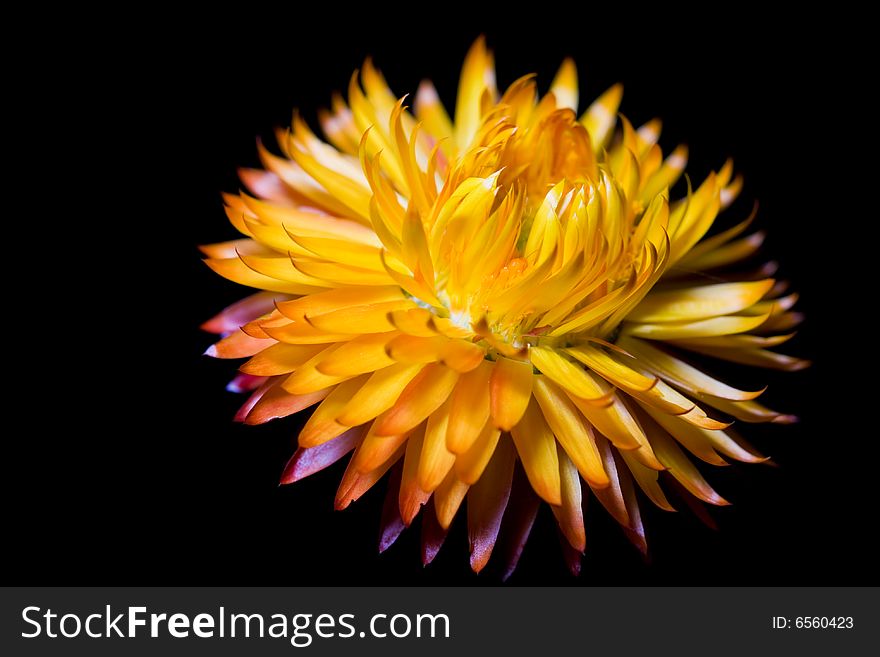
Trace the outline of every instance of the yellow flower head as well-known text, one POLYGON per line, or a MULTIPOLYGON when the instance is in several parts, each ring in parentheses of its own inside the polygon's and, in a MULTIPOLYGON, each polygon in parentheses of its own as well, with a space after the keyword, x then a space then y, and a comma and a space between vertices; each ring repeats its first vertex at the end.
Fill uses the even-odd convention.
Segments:
POLYGON ((252 425, 316 406, 299 436, 299 447, 282 475, 285 483, 310 475, 352 452, 335 501, 343 509, 392 470, 381 548, 387 547, 423 507, 424 561, 431 561, 459 509, 465 503, 473 570, 481 570, 492 552, 519 462, 530 485, 513 540, 524 542, 540 499, 549 504, 567 541, 567 558, 575 571, 585 544, 582 504, 590 490, 642 550, 646 549, 635 488, 659 507, 670 510, 669 490, 716 505, 727 504, 701 476, 691 457, 719 466, 729 459, 752 462, 764 460, 729 428, 730 420, 786 422, 793 420, 754 401, 763 392, 738 390, 702 372, 695 364, 704 356, 764 367, 798 369, 807 363, 765 349, 783 343, 799 317, 769 274, 702 273, 732 266, 758 249, 762 234, 741 237, 750 220, 705 238, 716 217, 736 196, 742 184, 729 162, 677 200, 669 192, 686 167, 687 149, 681 146, 664 158, 657 143, 661 124, 656 119, 635 130, 624 117, 614 135, 622 88, 614 85, 579 115, 575 64, 565 61, 546 96, 538 96, 533 76, 521 77, 500 94, 496 87, 493 60, 482 39, 471 48, 464 65, 452 121, 430 82, 422 83, 412 105, 395 97, 369 60, 350 83, 347 102, 337 96, 320 120, 326 143, 299 117, 278 138, 283 157, 259 150, 265 170, 244 170, 241 177, 251 194, 226 195, 227 216, 245 238, 204 247, 208 265, 224 277, 262 291, 235 304, 205 325, 224 337, 207 351, 218 358, 248 358, 231 387, 254 391, 237 418, 252 425))

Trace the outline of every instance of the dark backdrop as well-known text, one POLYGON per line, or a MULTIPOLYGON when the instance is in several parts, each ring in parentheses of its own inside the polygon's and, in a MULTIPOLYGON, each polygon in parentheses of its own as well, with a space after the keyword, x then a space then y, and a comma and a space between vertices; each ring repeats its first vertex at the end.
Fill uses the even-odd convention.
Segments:
POLYGON ((836 147, 852 135, 845 105, 858 58, 825 45, 817 20, 800 28, 767 24, 759 13, 746 14, 734 25, 708 17, 696 28, 676 19, 664 22, 623 9, 605 17, 548 5, 533 16, 506 16, 503 23, 444 14, 436 21, 414 16, 392 27, 377 19, 338 28, 335 15, 309 20, 293 11, 249 18, 231 12, 214 25, 170 20, 134 26, 120 21, 108 47, 92 53, 106 97, 99 111, 107 121, 90 132, 101 168, 88 170, 91 193, 105 191, 114 203, 74 202, 81 235, 119 242, 119 248, 92 248, 73 265, 89 276, 68 296, 70 333, 84 339, 60 350, 63 373, 49 385, 58 404, 45 404, 31 419, 35 435, 15 440, 25 450, 9 464, 17 484, 8 536, 10 575, 22 583, 255 584, 496 584, 497 578, 469 573, 464 519, 459 517, 436 563, 425 569, 419 563, 418 531, 409 530, 384 556, 376 552, 382 484, 343 513, 331 511, 340 466, 287 488, 276 485, 302 420, 288 419, 257 428, 234 425, 230 419, 242 399, 223 390, 235 364, 200 357, 212 340, 197 325, 246 291, 213 275, 201 262, 195 245, 234 237, 221 209, 220 192, 237 190, 236 166, 256 165, 255 138, 287 123, 295 105, 310 122, 333 90, 344 89, 352 71, 370 53, 398 94, 414 91, 421 77, 431 77, 450 107, 462 58, 473 39, 483 31, 496 53, 500 86, 534 70, 545 90, 563 56, 574 55, 580 70, 583 103, 620 79, 626 85, 622 110, 636 125, 657 115, 664 120, 663 148, 685 141, 691 148, 690 175, 697 181, 731 154, 747 180, 742 201, 724 216, 727 223, 746 215, 754 198, 761 202, 757 226, 770 230, 764 253, 781 261, 780 276, 793 280, 808 320, 787 350, 816 362, 812 369, 791 375, 748 373, 741 383, 770 382, 767 404, 803 417, 798 426, 746 426, 748 436, 780 466, 733 466, 709 476, 733 507, 712 511, 721 529, 712 532, 684 513, 664 514, 645 507, 651 562, 646 564, 596 504, 587 518, 588 549, 581 578, 571 578, 562 565, 551 513, 543 508, 512 584, 877 584, 865 528, 874 516, 872 479, 862 476, 877 437, 858 394, 864 375, 850 374, 850 363, 871 362, 871 348, 857 339, 859 286, 849 245, 859 235, 850 176, 858 165, 836 147), (99 63, 124 57, 122 70, 101 73, 99 63))

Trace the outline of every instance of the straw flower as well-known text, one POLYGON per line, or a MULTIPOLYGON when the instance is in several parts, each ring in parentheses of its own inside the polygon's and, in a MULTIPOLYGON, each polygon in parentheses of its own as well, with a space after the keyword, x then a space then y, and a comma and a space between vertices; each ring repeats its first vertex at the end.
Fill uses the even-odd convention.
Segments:
POLYGON ((680 146, 664 157, 658 144, 659 120, 636 128, 617 114, 623 88, 614 85, 578 116, 578 86, 574 62, 565 60, 547 94, 539 97, 533 76, 524 76, 500 93, 496 87, 493 59, 482 38, 471 48, 464 65, 452 120, 430 82, 423 82, 413 100, 396 97, 369 59, 320 119, 322 139, 298 116, 278 137, 281 156, 259 146, 263 169, 240 171, 247 192, 225 196, 227 216, 243 238, 203 247, 209 266, 223 277, 260 291, 228 308, 204 326, 223 337, 206 352, 217 358, 246 359, 229 388, 252 393, 237 418, 254 425, 312 408, 281 481, 291 483, 348 457, 335 503, 342 510, 382 479, 390 481, 379 545, 383 550, 422 512, 423 561, 432 560, 457 514, 466 516, 473 570, 485 567, 502 529, 505 574, 514 566, 542 501, 556 516, 568 565, 576 572, 585 546, 583 503, 593 495, 644 551, 639 497, 671 511, 670 491, 681 501, 727 505, 694 464, 765 460, 729 427, 732 421, 785 423, 794 420, 755 401, 763 390, 739 390, 702 371, 708 357, 759 367, 795 370, 806 362, 768 350, 786 341, 800 318, 769 271, 735 269, 762 244, 762 232, 745 235, 750 219, 706 237, 721 210, 731 203, 742 186, 730 161, 675 199, 669 192, 684 171, 688 152, 680 146))

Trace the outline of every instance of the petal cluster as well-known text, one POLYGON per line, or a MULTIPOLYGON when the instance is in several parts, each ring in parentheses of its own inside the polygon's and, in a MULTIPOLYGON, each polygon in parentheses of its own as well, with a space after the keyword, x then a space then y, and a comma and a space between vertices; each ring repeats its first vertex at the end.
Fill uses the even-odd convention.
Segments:
POLYGON ((252 393, 236 419, 254 425, 314 407, 282 479, 291 483, 346 457, 348 465, 336 495, 336 508, 343 509, 391 472, 380 546, 384 550, 422 511, 423 560, 432 560, 458 512, 467 516, 473 570, 485 567, 500 533, 507 539, 505 572, 512 571, 542 500, 549 505, 560 527, 565 557, 575 572, 585 545, 583 505, 592 494, 643 551, 646 547, 637 497, 673 511, 668 494, 685 503, 727 504, 694 464, 765 460, 730 427, 732 421, 785 423, 794 420, 755 401, 763 390, 738 390, 700 369, 705 357, 791 371, 807 363, 769 350, 787 340, 800 318, 769 267, 748 271, 737 265, 758 250, 764 234, 747 232, 751 218, 707 237, 720 211, 732 202, 742 187, 730 161, 675 199, 669 194, 687 165, 686 147, 662 155, 659 120, 636 128, 617 113, 623 89, 614 85, 578 116, 577 76, 573 62, 565 61, 546 95, 539 96, 533 75, 518 79, 501 94, 496 87, 492 55, 480 39, 466 57, 452 119, 429 82, 423 82, 413 102, 395 96, 370 60, 320 117, 323 140, 298 115, 278 136, 279 156, 260 146, 263 169, 240 172, 248 192, 225 196, 227 217, 243 238, 203 247, 210 268, 232 281, 260 290, 211 319, 204 328, 224 336, 207 351, 217 358, 247 359, 229 387, 252 393))

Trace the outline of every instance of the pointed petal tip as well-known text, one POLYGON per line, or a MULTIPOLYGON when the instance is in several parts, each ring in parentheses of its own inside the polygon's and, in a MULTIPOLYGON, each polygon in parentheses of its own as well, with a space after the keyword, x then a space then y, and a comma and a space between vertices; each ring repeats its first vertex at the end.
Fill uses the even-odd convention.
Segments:
POLYGON ((473 545, 471 546, 470 563, 470 567, 475 574, 480 574, 487 564, 491 552, 483 548, 479 549, 475 549, 473 545))
POLYGON ((399 536, 402 532, 404 528, 401 528, 396 531, 385 531, 380 536, 378 544, 378 553, 382 554, 390 548, 396 541, 399 536))
POLYGON ((218 356, 216 345, 212 344, 203 352, 203 355, 208 357, 217 358, 218 356))
POLYGON ((771 420, 771 423, 780 424, 795 424, 800 422, 800 418, 798 416, 790 414, 783 414, 785 415, 780 415, 771 420))

